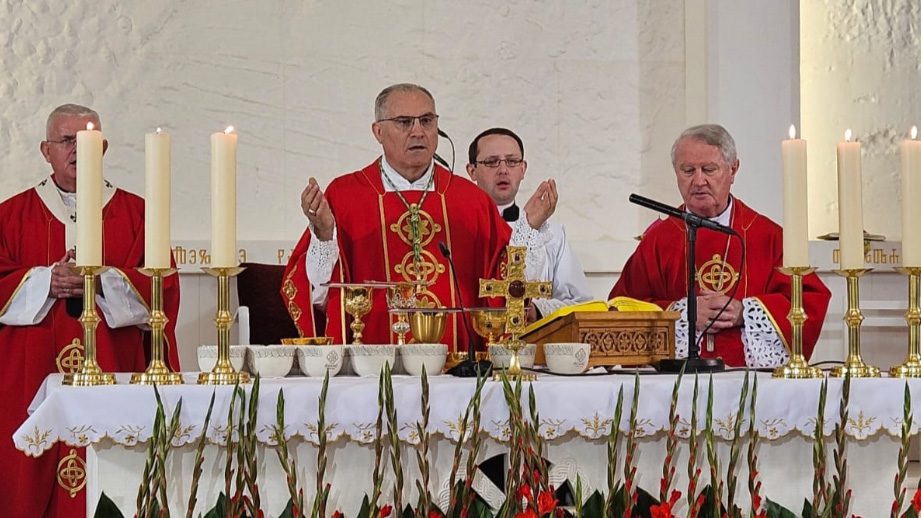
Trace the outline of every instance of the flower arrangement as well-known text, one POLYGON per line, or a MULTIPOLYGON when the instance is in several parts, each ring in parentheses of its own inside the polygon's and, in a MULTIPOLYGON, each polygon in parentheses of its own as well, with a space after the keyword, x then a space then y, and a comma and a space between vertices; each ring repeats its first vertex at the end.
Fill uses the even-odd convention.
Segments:
MULTIPOLYGON (((709 378, 703 431, 698 429, 699 378, 694 376, 689 424, 687 473, 689 481, 684 493, 675 484, 679 423, 684 422, 679 414, 678 395, 684 374, 677 375, 671 396, 663 462, 657 498, 636 484, 637 413, 640 390, 639 375, 635 375, 626 432, 620 426, 624 412, 624 386, 620 386, 606 441, 607 459, 606 494, 596 491, 584 498, 581 479, 574 481, 574 507, 563 507, 550 481, 534 391, 529 385, 527 411, 522 406, 523 383, 502 379, 502 389, 509 412, 508 471, 505 499, 497 509, 490 508, 472 488, 482 442, 480 430, 480 400, 486 378, 476 379, 476 389, 460 420, 449 479, 450 496, 443 510, 435 503, 430 488, 429 386, 426 372, 421 373, 421 418, 414 426, 420 442, 414 456, 421 476, 412 483, 418 496, 415 502, 405 502, 404 458, 397 432, 397 413, 389 364, 385 366, 379 378, 377 419, 373 445, 375 460, 371 476, 371 493, 365 496, 356 518, 673 518, 683 499, 685 511, 679 516, 707 518, 792 518, 857 517, 848 514, 853 491, 848 487, 847 436, 844 429, 849 417, 850 378, 844 379, 835 429, 830 482, 823 430, 828 381, 821 383, 812 451, 814 478, 812 497, 805 500, 799 515, 765 497, 759 476, 758 435, 755 425, 755 404, 758 392, 757 378, 745 374, 735 415, 727 464, 723 470, 715 450, 713 409, 713 378, 709 378), (743 511, 738 505, 738 469, 744 450, 748 473, 747 490, 751 507, 743 511), (393 480, 392 500, 382 501, 384 481, 393 480), (701 488, 697 484, 704 469, 708 470, 711 483, 701 488)), ((263 518, 257 473, 256 422, 260 381, 257 377, 248 394, 240 387, 234 387, 226 420, 224 488, 203 518, 263 518)), ((290 500, 280 518, 344 518, 340 510, 328 510, 329 485, 326 481, 327 455, 325 409, 330 379, 325 377, 319 399, 316 485, 309 490, 299 484, 296 461, 290 454, 285 436, 285 392, 279 389, 274 430, 275 454, 285 475, 290 500)), ((168 417, 155 386, 157 407, 143 475, 137 494, 135 517, 170 517, 166 486, 166 465, 173 439, 178 432, 182 400, 168 417)), ((921 512, 921 486, 909 498, 905 485, 912 418, 911 399, 906 382, 898 464, 893 486, 892 518, 917 518, 921 512)), ((186 518, 192 518, 196 509, 206 441, 204 430, 212 425, 213 393, 197 445, 186 518)), ((96 517, 123 517, 121 512, 104 493, 97 506, 96 517)))

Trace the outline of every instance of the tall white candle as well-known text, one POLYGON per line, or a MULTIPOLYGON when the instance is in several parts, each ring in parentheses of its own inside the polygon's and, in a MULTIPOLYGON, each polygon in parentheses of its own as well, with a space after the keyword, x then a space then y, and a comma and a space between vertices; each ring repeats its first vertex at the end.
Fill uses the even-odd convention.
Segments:
POLYGON ((236 157, 237 135, 233 133, 233 127, 229 126, 223 133, 215 133, 211 135, 211 206, 212 226, 211 267, 234 267, 238 265, 238 257, 236 247, 236 157))
POLYGON ((145 268, 170 268, 170 217, 171 195, 171 160, 170 135, 158 128, 156 133, 147 133, 145 139, 145 268))
POLYGON ((782 142, 782 148, 784 191, 783 257, 783 265, 789 267, 800 267, 809 266, 808 245, 808 214, 807 193, 806 140, 796 138, 795 126, 790 125, 789 139, 782 142))
POLYGON ((902 213, 902 266, 915 267, 921 266, 921 236, 918 231, 918 225, 921 225, 921 141, 917 140, 917 127, 913 127, 911 131, 911 139, 903 141, 901 145, 902 213))
POLYGON ((102 172, 103 138, 102 132, 94 129, 93 123, 88 123, 86 130, 78 131, 76 136, 77 200, 77 217, 76 262, 77 266, 102 266, 102 172))
POLYGON ((845 135, 845 141, 838 143, 837 150, 839 225, 840 269, 856 269, 865 268, 862 208, 861 147, 860 142, 850 142, 852 130, 848 129, 845 135))

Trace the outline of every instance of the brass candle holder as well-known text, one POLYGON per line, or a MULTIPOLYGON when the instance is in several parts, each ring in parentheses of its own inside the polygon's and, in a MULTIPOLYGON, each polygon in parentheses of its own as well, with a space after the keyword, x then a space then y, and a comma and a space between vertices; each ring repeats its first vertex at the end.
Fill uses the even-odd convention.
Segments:
POLYGON ((230 361, 230 328, 233 322, 233 317, 229 309, 230 305, 229 300, 230 289, 229 284, 229 278, 237 275, 245 269, 241 267, 209 267, 201 269, 218 280, 218 302, 215 320, 217 331, 217 341, 218 357, 214 367, 210 372, 199 373, 198 384, 221 385, 231 385, 250 382, 250 377, 248 373, 235 370, 230 361))
POLYGON ((79 319, 83 329, 83 340, 85 351, 84 359, 80 370, 71 375, 65 376, 62 384, 74 386, 95 386, 116 384, 114 374, 103 372, 98 364, 96 354, 96 328, 101 320, 95 309, 96 277, 107 268, 103 266, 78 266, 74 268, 83 276, 84 282, 83 311, 79 319))
POLYGON ((846 278, 848 308, 843 319, 848 327, 848 354, 843 365, 834 368, 831 372, 831 376, 838 377, 844 377, 848 375, 853 378, 858 377, 880 377, 880 370, 876 367, 866 364, 861 357, 860 338, 860 327, 864 318, 859 307, 859 278, 871 269, 865 268, 839 270, 835 272, 846 278))
POLYGON ((895 269, 901 273, 908 275, 908 308, 905 315, 905 319, 908 326, 909 336, 907 357, 904 363, 892 367, 889 372, 891 376, 896 377, 908 378, 921 377, 921 352, 919 352, 919 337, 921 337, 921 311, 919 301, 921 297, 921 267, 903 267, 895 269))
POLYGON ((130 380, 131 384, 158 385, 171 385, 183 383, 181 373, 171 372, 164 360, 164 332, 168 319, 163 310, 163 279, 177 272, 175 268, 140 268, 139 271, 151 279, 151 299, 150 316, 148 322, 151 329, 151 360, 144 373, 133 373, 130 380))
MULTIPOLYGON (((520 340, 518 333, 513 333, 506 343, 501 344, 512 353, 509 362, 508 368, 504 369, 506 378, 510 380, 533 381, 537 381, 537 375, 533 373, 525 373, 522 369, 519 357, 519 351, 527 345, 524 341, 520 340)), ((494 380, 500 380, 503 373, 497 372, 493 376, 494 380)))
POLYGON ((808 317, 803 308, 802 291, 802 280, 805 275, 809 275, 815 271, 814 267, 804 266, 806 267, 783 267, 777 269, 782 273, 791 277, 791 306, 787 318, 792 326, 792 341, 789 361, 783 366, 779 367, 773 371, 773 377, 789 379, 804 379, 819 378, 824 376, 819 368, 809 366, 803 354, 802 343, 802 332, 804 324, 808 317))

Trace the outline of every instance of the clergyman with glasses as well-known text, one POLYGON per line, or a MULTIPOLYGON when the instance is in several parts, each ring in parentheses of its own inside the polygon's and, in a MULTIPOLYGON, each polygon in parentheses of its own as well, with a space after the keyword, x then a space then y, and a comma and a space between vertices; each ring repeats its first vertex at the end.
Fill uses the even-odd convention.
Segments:
MULTIPOLYGON (((75 258, 77 165, 76 134, 90 123, 101 130, 99 114, 87 107, 67 103, 53 110, 46 121, 46 138, 39 147, 51 170, 50 176, 0 204, 0 351, 0 400, 4 409, 0 422, 0 462, 7 476, 0 486, 0 507, 7 516, 84 516, 86 508, 85 474, 82 451, 59 443, 35 459, 15 449, 10 437, 26 418, 28 406, 48 374, 75 372, 84 354, 82 324, 78 321, 83 305, 83 278, 70 268, 75 258)), ((147 365, 145 345, 151 282, 136 269, 144 263, 144 200, 105 181, 102 186, 103 264, 109 268, 99 277, 96 302, 100 323, 96 330, 97 360, 104 371, 142 372, 147 365)), ((168 358, 174 369, 179 369, 174 330, 179 307, 179 276, 164 278, 164 309, 169 320, 167 328, 168 358)))
MULTIPOLYGON (((351 342, 340 291, 321 286, 328 281, 360 283, 365 281, 426 282, 420 298, 431 305, 449 307, 484 305, 486 301, 479 299, 479 278, 495 278, 511 233, 488 196, 468 180, 433 162, 438 140, 438 116, 432 94, 420 85, 396 84, 383 89, 375 100, 372 133, 384 152, 363 169, 335 178, 324 191, 312 177, 301 195, 302 208, 309 224, 288 262, 281 293, 301 335, 325 334, 312 309, 325 308, 325 333, 339 343, 351 342), (454 261, 460 294, 456 293, 449 263, 439 249, 444 242, 454 261)), ((375 290, 372 312, 364 318, 363 342, 382 344, 397 343, 392 333, 384 290, 375 290)), ((468 343, 467 331, 461 319, 450 319, 443 340, 452 351, 465 350, 468 343)), ((535 244, 540 237, 536 231, 529 236, 535 244)))
MULTIPOLYGON (((704 228, 698 230, 696 250, 697 330, 701 341, 700 356, 706 358, 721 357, 729 366, 775 367, 786 363, 789 357, 787 346, 792 338, 791 324, 786 318, 790 308, 790 277, 776 270, 783 264, 783 228, 729 193, 740 165, 734 140, 726 129, 716 123, 687 128, 672 145, 671 158, 684 210, 732 228, 741 239, 704 228)), ((676 352, 679 357, 687 355, 687 280, 685 222, 674 216, 652 222, 645 232, 635 252, 628 260, 609 296, 624 295, 653 302, 662 307, 679 311, 682 315, 676 327, 676 352)), ((816 274, 803 276, 803 305, 808 317, 803 330, 803 351, 808 360, 819 337, 831 294, 816 274)))
POLYGON ((485 130, 475 137, 469 146, 467 171, 471 179, 490 196, 503 218, 513 229, 513 242, 533 228, 540 233, 543 246, 538 252, 542 257, 529 265, 528 276, 536 280, 552 280, 552 293, 551 299, 532 299, 528 314, 530 320, 549 315, 562 307, 592 300, 582 265, 568 243, 564 226, 549 217, 554 213, 558 197, 555 181, 551 179, 542 181, 523 207, 519 207, 515 200, 528 165, 524 157, 524 147, 521 138, 511 130, 497 127, 485 130))

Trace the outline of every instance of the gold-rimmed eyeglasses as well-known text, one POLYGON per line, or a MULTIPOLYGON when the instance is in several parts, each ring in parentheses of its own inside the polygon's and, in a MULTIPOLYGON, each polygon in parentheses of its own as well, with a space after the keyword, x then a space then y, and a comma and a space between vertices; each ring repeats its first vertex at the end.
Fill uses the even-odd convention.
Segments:
POLYGON ((60 145, 64 147, 73 147, 76 143, 76 136, 69 136, 63 138, 59 140, 46 140, 48 143, 60 145))

